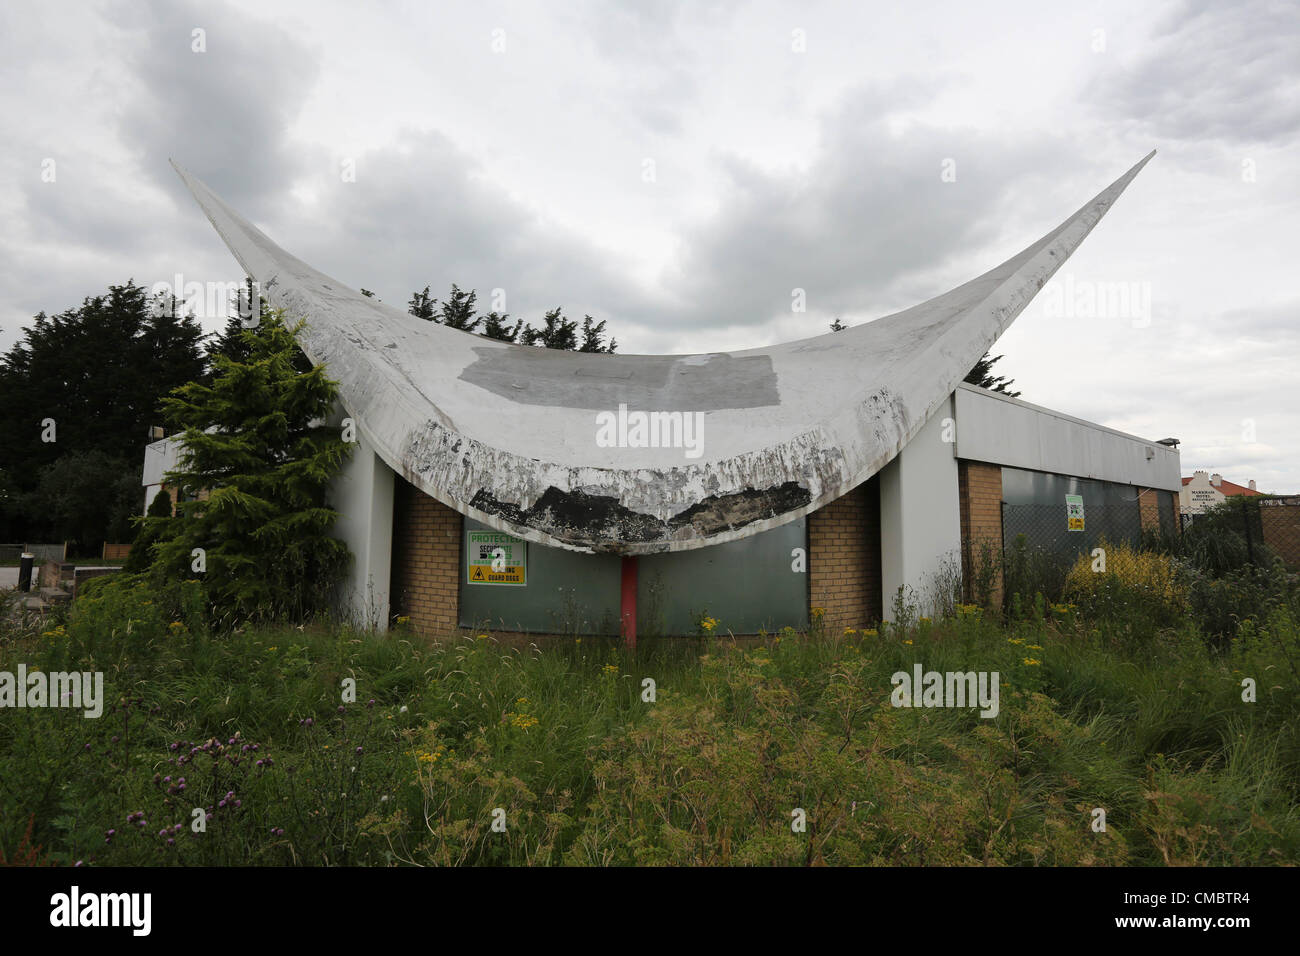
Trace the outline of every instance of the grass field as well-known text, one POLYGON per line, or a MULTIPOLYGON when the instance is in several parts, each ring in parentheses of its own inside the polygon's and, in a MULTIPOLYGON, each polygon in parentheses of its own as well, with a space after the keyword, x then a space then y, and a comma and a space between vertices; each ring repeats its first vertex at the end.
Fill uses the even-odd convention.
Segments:
POLYGON ((1059 604, 1008 626, 966 605, 950 620, 835 634, 786 632, 743 643, 721 638, 644 642, 635 657, 610 640, 576 639, 545 648, 508 646, 486 633, 436 643, 402 632, 378 636, 335 626, 247 628, 224 636, 207 633, 193 599, 166 613, 147 589, 103 587, 79 601, 66 620, 9 622, 0 641, 0 669, 99 670, 106 676, 104 716, 91 720, 68 708, 0 710, 0 851, 7 859, 105 865, 170 864, 878 864, 1091 865, 1282 864, 1300 862, 1300 713, 1292 664, 1300 636, 1289 610, 1250 624, 1223 650, 1214 650, 1192 629, 1163 629, 1145 637, 1097 625, 1059 604), (998 672, 998 716, 984 719, 972 708, 894 707, 891 674, 926 670, 998 672), (1243 700, 1245 678, 1254 681, 1254 702, 1243 700))

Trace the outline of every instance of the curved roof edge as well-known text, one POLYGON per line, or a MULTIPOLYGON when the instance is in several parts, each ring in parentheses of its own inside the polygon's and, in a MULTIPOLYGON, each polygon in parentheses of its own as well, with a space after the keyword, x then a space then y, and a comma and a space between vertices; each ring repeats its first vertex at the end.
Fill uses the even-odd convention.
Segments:
POLYGON ((854 489, 894 458, 1085 238, 1152 155, 1153 151, 1054 230, 991 271, 920 305, 847 330, 760 349, 686 356, 592 355, 505 344, 419 320, 348 288, 285 252, 180 166, 173 165, 233 255, 272 305, 307 321, 298 341, 314 364, 328 364, 344 405, 364 439, 388 466, 433 498, 491 527, 550 547, 631 554, 686 550, 743 538, 797 519, 854 489), (625 407, 675 443, 638 444, 620 420, 617 442, 601 441, 600 421, 625 407), (682 427, 697 422, 701 447, 682 450, 682 427))

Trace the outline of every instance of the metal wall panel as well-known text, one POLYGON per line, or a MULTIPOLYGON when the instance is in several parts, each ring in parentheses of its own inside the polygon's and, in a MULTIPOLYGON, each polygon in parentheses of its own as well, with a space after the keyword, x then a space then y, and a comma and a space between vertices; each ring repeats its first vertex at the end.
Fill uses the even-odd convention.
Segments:
MULTIPOLYGON (((696 622, 706 613, 720 621, 721 630, 737 633, 774 632, 786 626, 807 628, 809 611, 807 573, 792 571, 793 549, 807 547, 806 518, 742 540, 691 551, 642 556, 638 560, 638 636, 697 634, 696 622)), ((463 559, 460 570, 460 625, 540 633, 619 634, 621 557, 610 555, 589 555, 528 543, 526 586, 470 585, 463 559)), ((465 532, 491 530, 488 526, 466 517, 465 532)))
MULTIPOLYGON (((531 543, 527 544, 526 586, 470 585, 463 552, 459 569, 460 589, 459 615, 461 626, 540 633, 619 635, 621 559, 616 555, 580 553, 531 543)), ((466 516, 462 534, 467 536, 469 531, 494 531, 488 526, 466 516)))
POLYGON ((1124 542, 1136 545, 1142 532, 1137 487, 1112 483, 1005 467, 1002 471, 1004 548, 1014 548, 1016 535, 1025 534, 1027 546, 1052 552, 1065 559, 1096 548, 1103 538, 1113 544, 1124 542), (1065 498, 1066 494, 1083 496, 1085 524, 1084 531, 1068 531, 1065 498))
POLYGON ((793 549, 807 549, 807 518, 803 518, 742 540, 686 552, 652 555, 639 557, 638 634, 696 634, 696 623, 705 613, 719 620, 719 631, 736 633, 775 632, 784 627, 807 628, 809 614, 808 573, 792 571, 793 549))

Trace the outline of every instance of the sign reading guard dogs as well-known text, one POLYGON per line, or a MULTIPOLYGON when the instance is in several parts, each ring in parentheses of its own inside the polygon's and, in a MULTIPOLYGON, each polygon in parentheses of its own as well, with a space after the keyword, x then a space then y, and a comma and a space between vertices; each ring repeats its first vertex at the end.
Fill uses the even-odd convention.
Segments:
POLYGON ((499 532, 470 530, 468 534, 466 553, 467 567, 467 579, 470 584, 489 585, 526 586, 527 543, 521 539, 499 532))
POLYGON ((1085 531, 1084 506, 1082 495, 1066 495, 1067 519, 1068 531, 1085 531))

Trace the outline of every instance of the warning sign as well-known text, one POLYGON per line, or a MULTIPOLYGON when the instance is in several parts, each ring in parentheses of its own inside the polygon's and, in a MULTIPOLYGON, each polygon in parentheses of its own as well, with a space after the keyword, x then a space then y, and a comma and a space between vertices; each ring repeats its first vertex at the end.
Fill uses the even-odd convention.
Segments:
POLYGON ((472 530, 467 532, 466 560, 467 564, 467 579, 470 584, 516 586, 526 586, 527 545, 525 541, 501 532, 472 530))
POLYGON ((1068 531, 1085 531, 1084 507, 1083 498, 1079 495, 1066 495, 1067 519, 1068 531))

